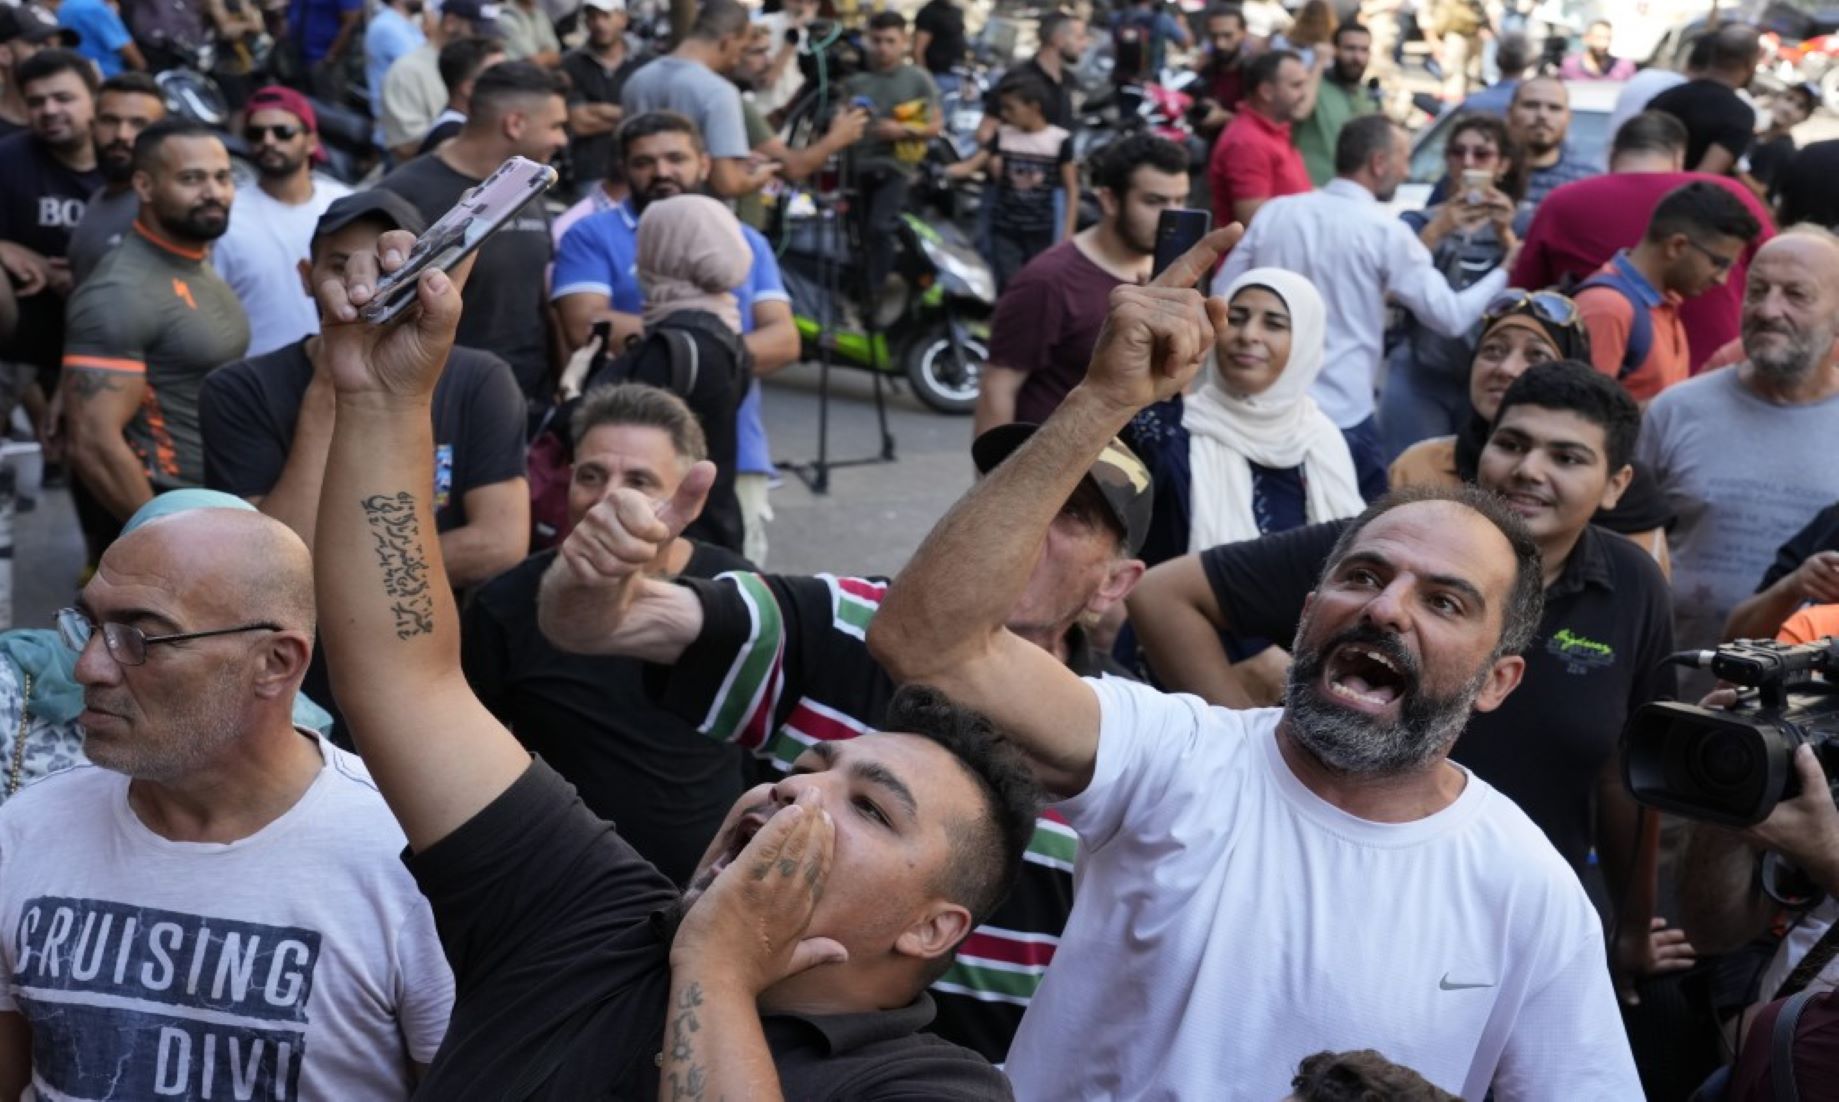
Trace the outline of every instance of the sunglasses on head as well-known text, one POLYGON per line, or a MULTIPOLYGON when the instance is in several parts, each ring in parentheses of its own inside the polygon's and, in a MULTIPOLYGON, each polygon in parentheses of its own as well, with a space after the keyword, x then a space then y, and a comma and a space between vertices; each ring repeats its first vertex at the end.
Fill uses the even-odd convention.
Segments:
POLYGON ((244 128, 244 137, 251 142, 259 142, 267 135, 271 135, 278 141, 290 141, 303 132, 303 127, 284 124, 269 126, 250 124, 244 128))
POLYGON ((1581 316, 1578 306, 1571 298, 1554 291, 1543 290, 1537 291, 1509 290, 1502 293, 1489 302, 1483 314, 1484 327, 1506 316, 1517 313, 1527 313, 1551 324, 1567 327, 1581 326, 1581 316))

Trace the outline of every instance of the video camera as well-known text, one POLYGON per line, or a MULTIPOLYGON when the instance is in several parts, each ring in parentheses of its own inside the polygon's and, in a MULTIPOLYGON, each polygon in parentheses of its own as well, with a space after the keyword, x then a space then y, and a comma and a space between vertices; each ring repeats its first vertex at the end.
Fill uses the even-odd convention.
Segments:
POLYGON ((861 71, 864 66, 864 55, 860 45, 841 22, 830 20, 814 20, 807 28, 797 56, 797 62, 802 78, 811 86, 836 84, 861 71))
POLYGON ((1636 710, 1623 732, 1623 777, 1634 799, 1654 808, 1734 827, 1749 827, 1766 819, 1779 801, 1801 794, 1792 758, 1801 743, 1811 744, 1828 776, 1835 778, 1835 799, 1839 799, 1839 680, 1839 642, 1831 639, 1796 646, 1770 641, 1736 641, 1712 651, 1685 652, 1668 660, 1710 670, 1721 679, 1756 691, 1743 693, 1737 706, 1725 712, 1672 702, 1651 703, 1636 710))

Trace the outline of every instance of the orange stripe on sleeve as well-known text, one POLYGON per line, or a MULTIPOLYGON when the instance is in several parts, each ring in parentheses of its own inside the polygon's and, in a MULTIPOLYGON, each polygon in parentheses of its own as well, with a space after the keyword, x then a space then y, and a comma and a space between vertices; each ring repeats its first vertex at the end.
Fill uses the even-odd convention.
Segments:
POLYGON ((146 367, 143 361, 133 359, 67 354, 62 358, 62 365, 66 368, 103 370, 145 375, 146 367))

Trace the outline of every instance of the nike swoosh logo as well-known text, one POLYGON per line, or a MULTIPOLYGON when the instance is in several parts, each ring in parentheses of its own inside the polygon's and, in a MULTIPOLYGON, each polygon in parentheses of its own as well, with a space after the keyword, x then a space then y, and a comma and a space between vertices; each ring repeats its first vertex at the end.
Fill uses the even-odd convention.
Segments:
POLYGON ((1445 991, 1452 991, 1495 987, 1495 983, 1451 983, 1446 972, 1439 982, 1439 989, 1445 991))

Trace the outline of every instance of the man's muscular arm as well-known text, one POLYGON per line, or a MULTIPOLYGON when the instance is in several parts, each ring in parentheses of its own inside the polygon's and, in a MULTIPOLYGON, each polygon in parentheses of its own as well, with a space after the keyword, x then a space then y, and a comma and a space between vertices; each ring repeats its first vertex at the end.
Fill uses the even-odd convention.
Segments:
POLYGON ((154 494, 142 462, 129 445, 122 433, 138 412, 146 393, 145 376, 127 371, 66 366, 62 386, 69 438, 67 455, 85 486, 115 518, 124 521, 154 494))

